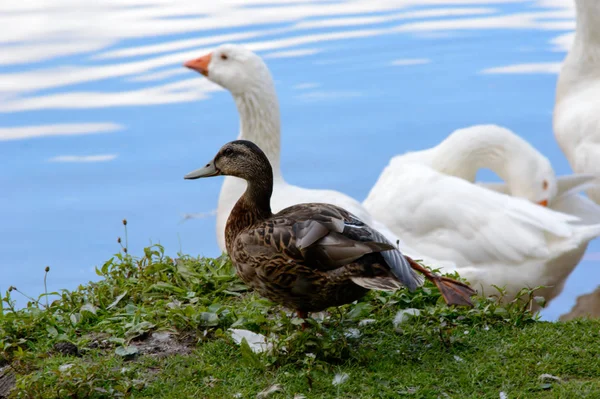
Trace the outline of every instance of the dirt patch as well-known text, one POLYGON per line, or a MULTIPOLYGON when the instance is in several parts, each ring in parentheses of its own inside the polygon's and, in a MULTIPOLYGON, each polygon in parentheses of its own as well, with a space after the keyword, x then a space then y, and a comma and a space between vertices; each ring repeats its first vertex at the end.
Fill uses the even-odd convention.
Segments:
POLYGON ((62 354, 64 356, 75 356, 79 357, 81 356, 79 352, 79 350, 77 346, 69 342, 59 342, 54 344, 53 349, 56 353, 62 354))
POLYGON ((16 379, 15 375, 10 366, 6 365, 6 366, 0 368, 0 399, 8 398, 10 391, 15 387, 16 383, 16 379))
POLYGON ((102 333, 94 333, 86 335, 88 342, 84 347, 83 352, 93 349, 98 349, 107 352, 116 352, 127 360, 133 360, 141 356, 147 356, 164 357, 174 355, 187 355, 191 353, 196 345, 197 337, 193 334, 181 334, 170 331, 158 331, 144 333, 127 343, 123 346, 112 339, 110 334, 102 333))
POLYGON ((163 331, 161 332, 153 332, 147 339, 132 342, 131 345, 137 347, 141 355, 147 355, 160 356, 160 357, 180 354, 181 355, 185 355, 190 354, 195 345, 195 340, 191 337, 182 337, 170 332, 163 331))
POLYGON ((90 349, 106 349, 111 348, 115 345, 108 340, 112 336, 107 333, 94 333, 86 334, 85 339, 89 339, 89 343, 85 346, 90 349))

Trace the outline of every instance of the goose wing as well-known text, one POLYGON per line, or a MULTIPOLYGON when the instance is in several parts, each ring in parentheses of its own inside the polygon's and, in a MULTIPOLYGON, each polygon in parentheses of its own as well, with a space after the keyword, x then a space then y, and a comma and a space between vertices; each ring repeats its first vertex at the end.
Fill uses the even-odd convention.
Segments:
POLYGON ((577 221, 577 217, 553 211, 520 198, 516 198, 486 189, 461 179, 441 173, 425 165, 415 163, 399 165, 390 164, 384 171, 365 202, 371 210, 384 210, 385 214, 373 214, 380 220, 385 216, 386 224, 409 245, 428 255, 443 259, 451 259, 460 264, 491 266, 496 265, 517 266, 533 259, 546 260, 553 252, 554 242, 573 236, 574 227, 571 223, 577 221))

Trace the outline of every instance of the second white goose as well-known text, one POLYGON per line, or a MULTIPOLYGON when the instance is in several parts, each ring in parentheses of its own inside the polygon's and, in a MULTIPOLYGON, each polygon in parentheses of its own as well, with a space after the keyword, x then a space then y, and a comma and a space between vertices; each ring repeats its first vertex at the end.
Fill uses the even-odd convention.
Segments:
POLYGON ((549 301, 559 294, 565 280, 579 261, 589 241, 600 234, 600 224, 583 225, 577 216, 556 212, 533 203, 547 204, 558 195, 558 186, 551 164, 528 143, 507 129, 492 125, 481 125, 455 131, 437 147, 393 157, 364 202, 365 207, 415 250, 437 258, 448 259, 458 264, 471 266, 459 269, 459 273, 470 281, 474 287, 488 295, 497 291, 491 285, 505 286, 510 297, 515 295, 522 287, 551 286, 541 294, 549 301), (490 168, 505 181, 511 196, 474 184, 476 173, 481 168, 490 168))

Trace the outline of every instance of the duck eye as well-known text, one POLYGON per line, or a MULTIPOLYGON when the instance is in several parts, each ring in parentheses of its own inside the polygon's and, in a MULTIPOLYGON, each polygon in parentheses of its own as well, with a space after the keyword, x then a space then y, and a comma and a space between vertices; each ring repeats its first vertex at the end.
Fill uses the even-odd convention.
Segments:
POLYGON ((233 154, 233 150, 231 148, 227 148, 223 151, 223 155, 225 156, 229 156, 233 154))
POLYGON ((221 56, 220 56, 222 60, 227 60, 228 58, 229 57, 225 54, 221 54, 221 56))
POLYGON ((543 181, 543 185, 542 185, 544 190, 546 190, 548 187, 548 182, 549 181, 545 180, 543 181))

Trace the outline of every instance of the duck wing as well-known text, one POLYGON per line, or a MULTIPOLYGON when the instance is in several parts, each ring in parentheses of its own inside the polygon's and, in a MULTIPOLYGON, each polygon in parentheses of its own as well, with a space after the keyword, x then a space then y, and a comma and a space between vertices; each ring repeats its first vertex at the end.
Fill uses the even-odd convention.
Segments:
POLYGON ((343 209, 330 204, 310 203, 290 206, 269 219, 240 233, 236 239, 236 250, 263 262, 275 258, 285 261, 298 262, 306 266, 322 271, 330 271, 338 269, 357 261, 367 254, 380 254, 386 267, 400 283, 395 288, 402 284, 412 291, 422 284, 424 278, 415 272, 406 257, 380 233, 343 209))
POLYGON ((398 249, 378 231, 370 227, 348 211, 330 204, 313 203, 300 205, 300 212, 296 206, 288 208, 280 213, 291 212, 299 217, 293 227, 296 238, 296 246, 308 256, 327 268, 334 268, 346 265, 370 253, 379 253, 392 273, 401 283, 412 291, 422 284, 423 278, 413 270, 409 261, 398 249))

